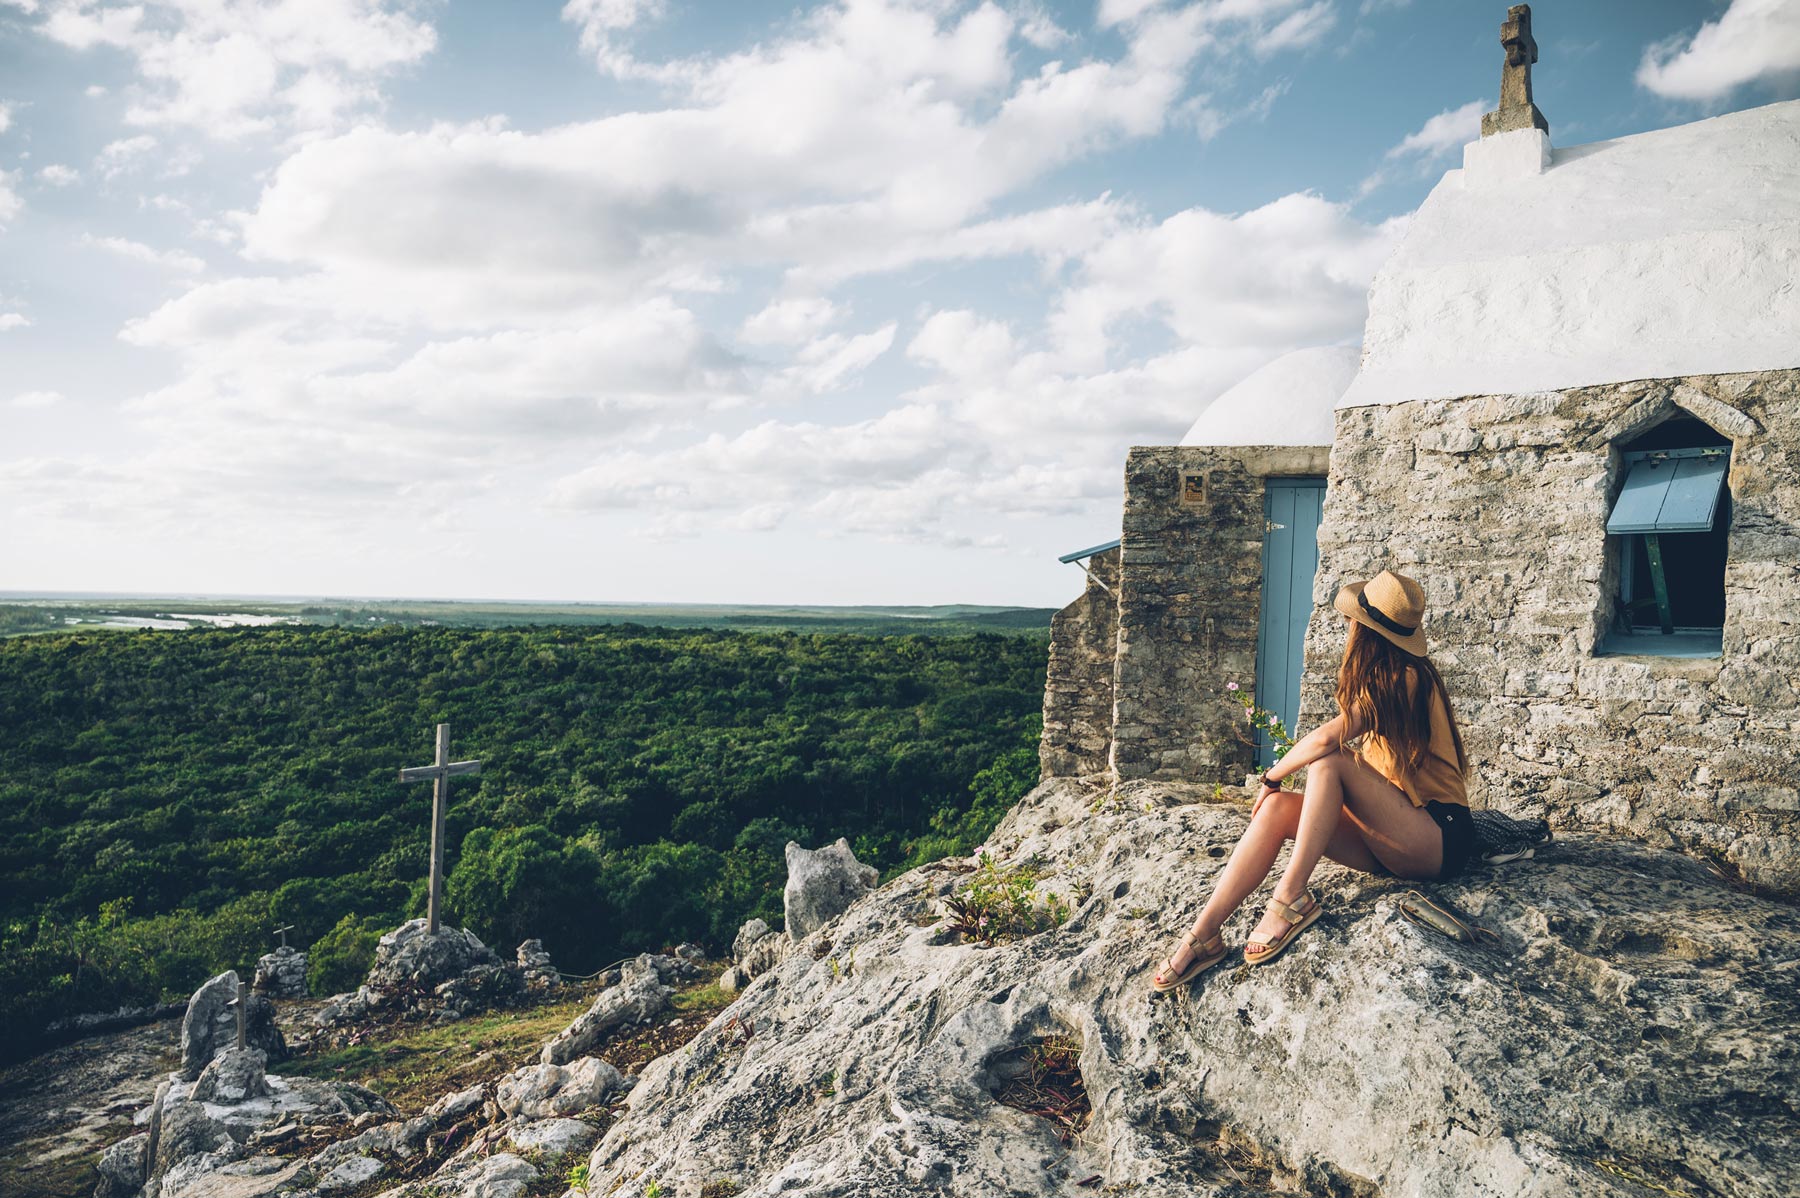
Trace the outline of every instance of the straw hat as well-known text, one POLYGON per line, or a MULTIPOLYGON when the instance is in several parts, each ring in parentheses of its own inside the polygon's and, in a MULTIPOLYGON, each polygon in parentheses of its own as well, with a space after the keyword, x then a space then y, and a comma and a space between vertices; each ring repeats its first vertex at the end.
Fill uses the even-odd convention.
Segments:
POLYGON ((1412 655, 1422 657, 1427 654, 1426 641, 1422 628, 1425 600, 1423 588, 1413 579, 1384 570, 1367 582, 1353 582, 1342 587, 1334 599, 1335 610, 1352 620, 1369 628, 1412 655))

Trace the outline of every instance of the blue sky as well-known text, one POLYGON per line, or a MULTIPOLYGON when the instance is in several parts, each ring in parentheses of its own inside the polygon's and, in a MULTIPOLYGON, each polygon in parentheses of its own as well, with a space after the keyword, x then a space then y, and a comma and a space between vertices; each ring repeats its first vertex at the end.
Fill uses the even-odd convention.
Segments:
MULTIPOLYGON (((1450 0, 1107 0, 1085 3, 852 0, 820 5, 623 0, 491 4, 453 0, 0 0, 0 589, 445 596, 652 601, 1061 604, 1080 581, 1055 555, 1117 535, 1119 478, 1128 445, 1173 442, 1219 391, 1287 349, 1359 339, 1367 281, 1498 92, 1502 4, 1450 0)), ((1800 95, 1800 0, 1539 4, 1536 94, 1559 146, 1625 135, 1800 95)))

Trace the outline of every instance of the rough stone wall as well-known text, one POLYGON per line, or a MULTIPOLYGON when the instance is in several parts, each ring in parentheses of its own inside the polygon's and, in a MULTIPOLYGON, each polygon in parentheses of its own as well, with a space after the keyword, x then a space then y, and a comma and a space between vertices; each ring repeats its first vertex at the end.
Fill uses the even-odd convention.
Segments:
POLYGON ((1649 381, 1555 392, 1341 409, 1319 542, 1321 555, 1302 697, 1303 727, 1335 713, 1330 694, 1344 638, 1343 621, 1328 606, 1337 586, 1392 566, 1425 585, 1432 655, 1452 690, 1471 760, 1470 798, 1517 813, 1547 816, 1557 826, 1622 831, 1655 843, 1716 853, 1765 886, 1800 888, 1800 383, 1800 370, 1649 381), (1595 654, 1616 594, 1620 538, 1608 538, 1603 526, 1624 477, 1615 443, 1630 439, 1668 416, 1695 415, 1734 440, 1728 485, 1732 499, 1722 657, 1694 659, 1595 654))
POLYGON ((1044 701, 1040 759, 1041 777, 1074 777, 1105 772, 1109 767, 1112 733, 1114 659, 1118 622, 1119 550, 1115 548, 1087 560, 1088 581, 1082 595, 1053 615, 1044 701))
POLYGON ((1117 778, 1240 783, 1253 767, 1253 751, 1240 708, 1226 698, 1226 682, 1254 685, 1260 603, 1265 481, 1269 476, 1325 475, 1326 447, 1134 447, 1128 455, 1122 532, 1119 630, 1115 684, 1113 765, 1117 778), (1184 477, 1203 479, 1200 494, 1183 494, 1184 477))

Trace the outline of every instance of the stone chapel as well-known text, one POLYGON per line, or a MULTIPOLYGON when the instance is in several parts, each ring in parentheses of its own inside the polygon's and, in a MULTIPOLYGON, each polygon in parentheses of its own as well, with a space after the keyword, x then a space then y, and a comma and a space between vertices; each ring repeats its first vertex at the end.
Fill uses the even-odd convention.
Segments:
POLYGON ((1508 12, 1501 105, 1426 199, 1372 284, 1362 347, 1303 350, 1268 365, 1209 406, 1180 446, 1133 447, 1127 458, 1120 540, 1067 556, 1087 571, 1087 590, 1054 619, 1041 760, 1044 773, 1239 784, 1268 751, 1251 742, 1228 680, 1301 729, 1335 713, 1331 696, 1345 631, 1329 603, 1341 583, 1393 567, 1426 585, 1431 654, 1452 690, 1470 755, 1471 800, 1573 829, 1604 830, 1718 856, 1760 885, 1800 889, 1800 100, 1607 141, 1556 148, 1529 89, 1537 49, 1523 5, 1508 12))

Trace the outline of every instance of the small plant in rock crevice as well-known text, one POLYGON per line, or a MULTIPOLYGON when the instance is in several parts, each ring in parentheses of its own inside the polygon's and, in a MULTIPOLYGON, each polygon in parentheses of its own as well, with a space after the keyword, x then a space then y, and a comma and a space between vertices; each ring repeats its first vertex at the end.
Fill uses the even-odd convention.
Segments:
POLYGON ((569 1189, 578 1191, 584 1194, 587 1193, 590 1166, 586 1163, 581 1163, 573 1166, 568 1170, 565 1180, 569 1189))
POLYGON ((992 1091, 997 1102, 1047 1119, 1057 1128, 1059 1140, 1066 1146, 1080 1137, 1093 1113, 1079 1067, 1080 1041, 1071 1035, 1057 1034, 1037 1039, 1003 1054, 996 1071, 1006 1079, 992 1091))
POLYGON ((1034 866, 1026 864, 1002 871, 988 852, 980 854, 980 864, 963 890, 943 900, 948 913, 946 928, 965 939, 992 945, 1004 940, 1026 936, 1059 925, 1069 917, 1070 909, 1065 899, 1054 893, 1038 894, 1036 888, 1041 876, 1034 866))

